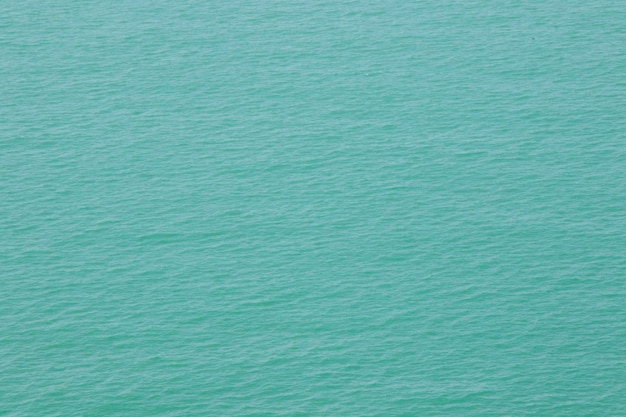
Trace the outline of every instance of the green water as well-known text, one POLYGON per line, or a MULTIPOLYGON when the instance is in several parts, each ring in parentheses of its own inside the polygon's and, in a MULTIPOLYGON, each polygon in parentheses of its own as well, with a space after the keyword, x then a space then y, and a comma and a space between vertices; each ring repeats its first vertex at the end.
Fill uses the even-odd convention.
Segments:
POLYGON ((0 1, 0 416, 626 416, 626 7, 619 0, 467 1, 244 1, 142 0, 96 1, 0 1))

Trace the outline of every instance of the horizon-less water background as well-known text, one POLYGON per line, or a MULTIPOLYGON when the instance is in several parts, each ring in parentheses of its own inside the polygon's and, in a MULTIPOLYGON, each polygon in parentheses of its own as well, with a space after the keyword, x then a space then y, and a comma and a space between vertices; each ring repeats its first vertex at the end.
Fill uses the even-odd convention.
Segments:
POLYGON ((2 1, 0 5, 0 416, 625 416, 626 407, 626 9, 622 1, 306 1, 2 1))

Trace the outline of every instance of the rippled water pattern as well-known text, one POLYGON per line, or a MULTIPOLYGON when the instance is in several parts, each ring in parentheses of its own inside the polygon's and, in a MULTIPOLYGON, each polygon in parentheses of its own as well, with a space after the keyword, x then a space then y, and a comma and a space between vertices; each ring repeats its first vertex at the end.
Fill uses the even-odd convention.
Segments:
POLYGON ((0 416, 626 416, 626 5, 620 0, 440 1, 249 1, 137 0, 101 1, 28 0, 0 2, 0 416))

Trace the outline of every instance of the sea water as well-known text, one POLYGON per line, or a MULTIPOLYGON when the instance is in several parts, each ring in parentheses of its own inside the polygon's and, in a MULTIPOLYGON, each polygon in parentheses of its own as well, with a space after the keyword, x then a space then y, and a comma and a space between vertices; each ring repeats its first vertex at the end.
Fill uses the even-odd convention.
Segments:
POLYGON ((245 1, 143 0, 27 1, 0 3, 0 415, 15 416, 625 416, 626 406, 626 8, 621 0, 544 0, 487 2, 483 0, 245 1))

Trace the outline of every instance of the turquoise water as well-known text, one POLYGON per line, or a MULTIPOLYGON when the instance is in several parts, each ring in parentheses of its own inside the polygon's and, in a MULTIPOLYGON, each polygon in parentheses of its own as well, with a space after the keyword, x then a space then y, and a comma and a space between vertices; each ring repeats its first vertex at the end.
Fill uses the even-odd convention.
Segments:
POLYGON ((0 3, 0 416, 625 416, 626 410, 626 12, 622 1, 347 1, 93 1, 29 1, 0 3))

